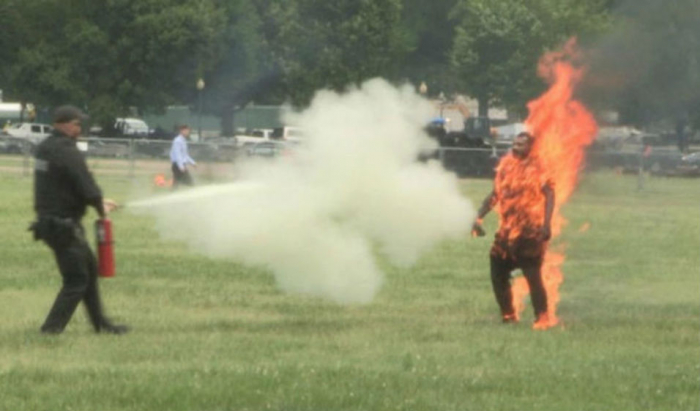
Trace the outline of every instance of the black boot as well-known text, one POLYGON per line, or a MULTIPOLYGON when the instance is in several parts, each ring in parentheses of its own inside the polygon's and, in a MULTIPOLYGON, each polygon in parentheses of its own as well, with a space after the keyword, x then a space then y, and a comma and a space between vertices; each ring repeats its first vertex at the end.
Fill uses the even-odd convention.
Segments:
POLYGON ((107 321, 101 324, 96 330, 96 332, 101 333, 120 335, 128 333, 131 329, 125 325, 113 324, 107 321))

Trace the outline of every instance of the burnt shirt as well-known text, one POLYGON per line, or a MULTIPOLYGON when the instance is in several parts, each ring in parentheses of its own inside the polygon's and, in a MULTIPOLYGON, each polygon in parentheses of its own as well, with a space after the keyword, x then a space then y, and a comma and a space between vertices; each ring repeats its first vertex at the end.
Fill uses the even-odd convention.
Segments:
POLYGON ((503 157, 498 167, 494 187, 496 209, 500 217, 498 236, 510 242, 521 236, 530 238, 535 237, 543 225, 545 216, 545 196, 542 189, 546 186, 554 186, 541 162, 536 157, 532 156, 520 160, 511 153, 503 157))
POLYGON ((75 140, 56 130, 47 138, 36 147, 35 155, 34 208, 38 216, 52 216, 72 219, 79 221, 84 215, 89 204, 101 209, 102 193, 88 169, 85 159, 78 149, 75 140))

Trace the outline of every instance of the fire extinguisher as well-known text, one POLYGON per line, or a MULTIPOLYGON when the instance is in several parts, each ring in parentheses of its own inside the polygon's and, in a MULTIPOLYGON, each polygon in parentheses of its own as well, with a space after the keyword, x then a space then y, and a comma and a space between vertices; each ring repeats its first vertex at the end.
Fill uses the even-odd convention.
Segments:
POLYGON ((98 254, 98 272, 101 277, 113 277, 115 274, 115 265, 112 228, 112 221, 106 218, 96 220, 95 225, 95 230, 98 254))

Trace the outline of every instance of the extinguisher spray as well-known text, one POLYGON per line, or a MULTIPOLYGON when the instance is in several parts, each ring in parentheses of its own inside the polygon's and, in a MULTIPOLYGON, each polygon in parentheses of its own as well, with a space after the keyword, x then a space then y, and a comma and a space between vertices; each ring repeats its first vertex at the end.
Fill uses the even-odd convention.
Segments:
POLYGON ((115 274, 115 265, 112 226, 112 222, 107 218, 102 218, 95 221, 95 228, 98 256, 98 272, 101 277, 113 277, 115 274))

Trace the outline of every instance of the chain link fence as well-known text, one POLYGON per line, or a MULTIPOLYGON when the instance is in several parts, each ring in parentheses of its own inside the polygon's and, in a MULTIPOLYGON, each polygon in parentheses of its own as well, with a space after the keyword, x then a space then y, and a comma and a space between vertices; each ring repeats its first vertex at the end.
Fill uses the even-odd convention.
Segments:
MULTIPOLYGON (((586 156, 585 165, 585 171, 593 171, 606 169, 629 174, 642 172, 658 176, 700 176, 700 156, 685 156, 675 149, 667 148, 656 148, 648 150, 642 146, 624 151, 609 151, 589 150, 586 156)), ((455 173, 461 177, 493 177, 495 168, 501 156, 508 152, 508 149, 478 149, 456 148, 442 148, 428 157, 438 159, 444 168, 455 173)))
MULTIPOLYGON (((83 138, 78 140, 78 147, 84 153, 91 171, 97 175, 131 178, 164 174, 169 175, 171 166, 170 154, 171 141, 165 140, 123 139, 111 138, 83 138)), ((198 175, 222 175, 232 172, 233 165, 240 156, 245 155, 246 150, 237 148, 235 144, 226 142, 210 143, 189 142, 188 146, 190 154, 198 163, 198 175)), ((0 141, 0 172, 28 175, 32 172, 34 163, 33 152, 35 147, 24 139, 5 138, 0 141)))
MULTIPOLYGON (((87 138, 79 140, 79 147, 85 153, 90 169, 97 175, 131 178, 148 176, 152 178, 158 174, 171 175, 169 155, 171 140, 162 140, 87 138)), ((589 150, 586 159, 586 170, 614 169, 623 173, 634 173, 645 172, 655 175, 679 175, 700 176, 700 161, 693 163, 676 150, 668 148, 658 148, 646 151, 641 147, 623 151, 589 150)), ((460 148, 444 147, 420 156, 420 161, 437 160, 447 169, 461 177, 492 177, 499 158, 509 150, 502 148, 460 148)), ((248 148, 236 146, 235 142, 224 140, 200 143, 189 142, 190 155, 199 163, 197 175, 204 177, 230 176, 234 173, 235 164, 248 156, 248 148)), ((33 147, 24 140, 5 137, 0 140, 0 172, 29 176, 33 168, 33 147)))

